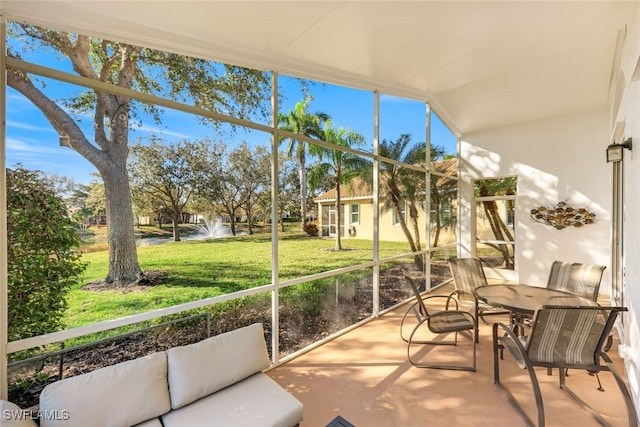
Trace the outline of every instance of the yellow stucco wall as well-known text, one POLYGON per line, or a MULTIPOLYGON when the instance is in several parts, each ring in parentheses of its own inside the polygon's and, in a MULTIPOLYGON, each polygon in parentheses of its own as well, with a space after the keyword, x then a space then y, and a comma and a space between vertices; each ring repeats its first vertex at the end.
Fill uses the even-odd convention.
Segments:
MULTIPOLYGON (((374 229, 373 220, 373 205, 371 201, 367 200, 345 200, 342 206, 342 213, 346 231, 343 232, 343 238, 373 239, 373 233, 374 229), (356 223, 351 223, 350 204, 359 204, 359 221, 356 223)), ((381 241, 388 241, 405 242, 406 238, 399 223, 393 224, 393 212, 389 210, 380 212, 379 224, 381 241)), ((447 243, 455 242, 455 230, 447 230, 443 229, 440 231, 439 242, 440 245, 447 243)), ((321 214, 318 219, 318 227, 321 231, 322 235, 326 236, 328 231, 327 216, 321 214)), ((426 224, 425 212, 419 212, 419 229, 421 233, 425 230, 426 224)), ((322 212, 328 206, 334 207, 329 203, 325 204, 320 204, 319 211, 322 212)), ((423 233, 420 240, 424 245, 425 241, 423 233)), ((412 226, 408 224, 409 229, 412 231, 412 226)))

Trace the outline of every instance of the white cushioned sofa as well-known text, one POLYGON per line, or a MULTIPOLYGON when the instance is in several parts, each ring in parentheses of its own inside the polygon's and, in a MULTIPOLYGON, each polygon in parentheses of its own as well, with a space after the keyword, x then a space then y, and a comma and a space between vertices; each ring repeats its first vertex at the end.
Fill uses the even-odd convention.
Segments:
POLYGON ((263 372, 270 365, 262 324, 258 323, 209 338, 194 344, 178 347, 69 378, 48 385, 41 393, 38 413, 21 412, 17 406, 2 400, 1 427, 35 427, 34 416, 39 417, 41 427, 143 427, 272 426, 291 427, 299 424, 302 419, 303 406, 300 402, 263 372))

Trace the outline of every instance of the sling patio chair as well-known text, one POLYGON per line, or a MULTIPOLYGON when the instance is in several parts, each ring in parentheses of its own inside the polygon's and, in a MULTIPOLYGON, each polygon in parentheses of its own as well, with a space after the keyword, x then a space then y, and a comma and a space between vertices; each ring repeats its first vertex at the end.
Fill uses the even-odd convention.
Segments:
MULTIPOLYGON (((564 291, 597 301, 602 277, 606 266, 591 264, 575 263, 557 260, 552 263, 547 283, 547 288, 564 291)), ((609 336, 605 347, 605 351, 609 350, 612 344, 613 336, 609 336)))
POLYGON ((581 405, 602 425, 609 425, 603 417, 594 410, 581 398, 566 385, 566 368, 585 370, 597 373, 603 371, 611 372, 625 401, 629 426, 637 426, 637 417, 631 396, 624 381, 615 368, 612 361, 603 349, 619 312, 627 311, 626 307, 603 307, 545 306, 534 314, 531 330, 526 342, 515 335, 509 326, 496 322, 493 327, 494 381, 528 426, 545 426, 545 418, 543 400, 534 367, 559 368, 559 387, 581 405), (500 348, 506 348, 520 368, 527 370, 532 387, 537 409, 537 425, 531 420, 514 396, 500 380, 500 367, 501 359, 498 354, 500 348))
POLYGON ((475 311, 476 319, 480 318, 486 323, 484 316, 489 315, 496 315, 509 314, 509 311, 502 309, 497 309, 482 301, 479 301, 474 292, 477 287, 489 285, 488 284, 482 265, 482 261, 478 258, 474 257, 464 258, 454 258, 449 258, 448 262, 452 276, 456 296, 461 305, 473 306, 475 311))
POLYGON ((600 286, 605 266, 590 264, 574 263, 563 261, 553 261, 547 283, 547 287, 551 289, 555 289, 571 293, 597 301, 600 286))
MULTIPOLYGON (((556 260, 552 263, 547 281, 547 288, 575 294, 592 300, 597 301, 600 285, 605 267, 600 265, 569 262, 556 260)), ((611 338, 608 342, 608 347, 611 347, 611 338)))
POLYGON ((452 295, 442 295, 422 296, 414 280, 405 273, 404 278, 409 284, 417 300, 410 305, 401 322, 400 331, 401 338, 407 343, 407 356, 410 363, 414 366, 421 368, 446 369, 476 372, 476 362, 477 322, 475 317, 469 312, 458 310, 458 302, 452 295), (470 336, 471 342, 472 361, 470 365, 454 364, 423 363, 418 356, 419 350, 414 350, 418 347, 444 345, 449 346, 458 346, 458 333, 470 336), (445 302, 445 309, 429 311, 425 302, 443 298, 445 302), (434 336, 433 339, 419 339, 426 336, 434 336), (448 337, 453 333, 453 338, 448 337), (412 326, 414 319, 416 323, 412 326))

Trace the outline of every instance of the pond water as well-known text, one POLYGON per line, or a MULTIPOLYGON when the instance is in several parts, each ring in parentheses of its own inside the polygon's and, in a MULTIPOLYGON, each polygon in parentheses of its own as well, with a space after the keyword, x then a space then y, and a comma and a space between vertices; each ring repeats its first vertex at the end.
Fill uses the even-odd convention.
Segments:
MULTIPOLYGON (((181 240, 191 240, 211 238, 221 238, 231 236, 231 231, 229 226, 223 224, 222 219, 218 217, 204 222, 196 227, 198 233, 189 235, 181 235, 181 240)), ((93 241, 89 238, 81 244, 80 249, 82 253, 86 253, 104 251, 108 251, 108 244, 105 240, 93 241)), ((173 236, 159 237, 142 237, 137 234, 136 239, 137 246, 145 246, 173 242, 173 236)), ((237 233, 238 236, 245 233, 237 233)))
MULTIPOLYGON (((80 251, 83 253, 88 253, 104 251, 108 251, 108 243, 105 241, 92 241, 84 241, 80 246, 80 251)), ((156 244, 165 243, 173 241, 173 237, 153 237, 151 238, 136 238, 136 245, 139 246, 155 245, 156 244)), ((187 238, 182 238, 183 240, 187 240, 187 238)))
MULTIPOLYGON (((80 246, 81 253, 87 253, 103 251, 108 251, 108 244, 105 240, 97 241, 85 240, 80 246)), ((166 237, 136 237, 136 246, 147 246, 173 242, 173 236, 168 236, 166 237)), ((218 230, 213 232, 202 232, 197 234, 182 236, 181 234, 181 240, 196 240, 201 239, 222 238, 230 236, 230 232, 223 233, 218 230)), ((236 233, 240 235, 245 233, 236 233)))

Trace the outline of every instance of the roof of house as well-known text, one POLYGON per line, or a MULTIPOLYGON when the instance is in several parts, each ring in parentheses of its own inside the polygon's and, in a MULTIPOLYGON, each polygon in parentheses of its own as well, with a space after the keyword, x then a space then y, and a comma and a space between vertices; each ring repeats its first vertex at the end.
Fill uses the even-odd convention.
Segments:
MULTIPOLYGON (((341 194, 341 200, 366 199, 370 199, 373 193, 370 185, 361 178, 355 178, 348 183, 341 184, 340 188, 341 194)), ((316 201, 318 202, 335 200, 336 196, 336 189, 334 188, 316 197, 316 201)))
MULTIPOLYGON (((347 183, 340 185, 341 197, 341 201, 347 201, 357 199, 369 199, 373 197, 373 191, 370 185, 361 178, 356 178, 347 183)), ((449 158, 447 159, 432 162, 432 170, 446 176, 453 176, 457 175, 457 169, 458 165, 457 158, 449 158)), ((333 188, 315 198, 315 202, 325 202, 334 201, 336 197, 336 189, 333 188)), ((436 185, 440 186, 444 185, 445 180, 439 180, 436 185)))

